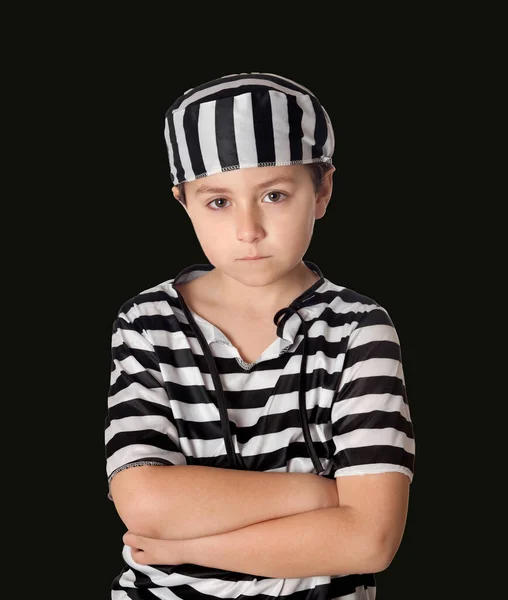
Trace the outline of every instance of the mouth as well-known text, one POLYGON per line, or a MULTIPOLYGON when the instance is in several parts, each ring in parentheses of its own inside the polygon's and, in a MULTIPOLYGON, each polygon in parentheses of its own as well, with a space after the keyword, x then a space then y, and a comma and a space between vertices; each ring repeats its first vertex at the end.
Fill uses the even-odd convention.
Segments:
POLYGON ((245 257, 238 260, 247 261, 253 261, 260 260, 268 258, 268 256, 260 256, 256 257, 245 257))

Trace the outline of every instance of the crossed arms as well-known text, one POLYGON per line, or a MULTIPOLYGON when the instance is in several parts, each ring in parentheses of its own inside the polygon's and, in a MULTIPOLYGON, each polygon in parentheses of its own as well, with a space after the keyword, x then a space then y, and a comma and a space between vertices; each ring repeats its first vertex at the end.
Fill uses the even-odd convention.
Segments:
POLYGON ((405 526, 409 493, 409 478, 398 472, 338 477, 335 481, 314 474, 246 471, 191 465, 171 466, 138 466, 121 471, 112 479, 110 491, 118 513, 128 530, 124 542, 138 551, 133 556, 136 561, 148 564, 193 564, 268 577, 284 578, 378 572, 387 568, 398 550, 405 526))

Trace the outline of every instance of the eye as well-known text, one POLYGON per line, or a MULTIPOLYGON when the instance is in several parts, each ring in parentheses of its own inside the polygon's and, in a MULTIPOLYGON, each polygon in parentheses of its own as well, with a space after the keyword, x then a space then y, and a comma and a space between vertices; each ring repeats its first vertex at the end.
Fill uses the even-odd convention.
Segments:
POLYGON ((280 203, 286 196, 284 193, 276 191, 271 191, 265 195, 265 198, 269 198, 272 200, 276 200, 276 202, 268 202, 271 203, 280 203))
POLYGON ((216 202, 226 202, 228 201, 224 198, 217 198, 213 200, 206 206, 208 206, 213 210, 220 210, 224 207, 222 206, 218 206, 212 207, 212 204, 216 202))
MULTIPOLYGON (((284 193, 276 191, 272 191, 267 193, 264 198, 270 198, 270 203, 275 204, 280 202, 287 197, 284 193)), ((228 201, 224 198, 219 197, 212 200, 207 206, 216 211, 221 210, 226 207, 225 205, 228 201)))

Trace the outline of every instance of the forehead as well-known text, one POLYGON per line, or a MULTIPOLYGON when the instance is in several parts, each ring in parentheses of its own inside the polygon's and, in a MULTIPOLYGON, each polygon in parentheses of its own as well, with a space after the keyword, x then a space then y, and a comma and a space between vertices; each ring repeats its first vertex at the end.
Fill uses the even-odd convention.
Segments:
POLYGON ((254 189, 276 183, 292 185, 301 184, 306 178, 310 178, 310 173, 308 169, 305 165, 287 165, 285 166, 272 166, 245 168, 227 171, 200 178, 196 180, 184 183, 186 190, 193 194, 199 195, 214 190, 229 190, 233 191, 237 188, 244 188, 248 187, 254 189))

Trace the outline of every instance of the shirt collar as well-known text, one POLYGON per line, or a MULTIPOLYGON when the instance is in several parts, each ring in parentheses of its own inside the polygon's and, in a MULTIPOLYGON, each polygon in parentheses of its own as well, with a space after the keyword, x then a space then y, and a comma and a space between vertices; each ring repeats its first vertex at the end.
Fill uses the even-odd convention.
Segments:
MULTIPOLYGON (((292 301, 289 306, 300 311, 303 317, 309 316, 312 312, 312 307, 318 303, 318 294, 316 294, 325 283, 325 279, 323 274, 318 265, 310 261, 304 260, 304 263, 312 270, 319 275, 319 279, 292 301)), ((286 347, 293 343, 301 325, 301 318, 295 314, 291 314, 283 317, 279 322, 277 329, 277 336, 283 340, 282 346, 286 347)), ((227 339, 218 328, 193 311, 188 307, 195 320, 199 324, 207 343, 221 343, 230 344, 227 339)), ((194 264, 185 268, 170 282, 172 286, 178 283, 188 282, 201 276, 215 268, 212 264, 208 263, 202 264, 194 264)))

